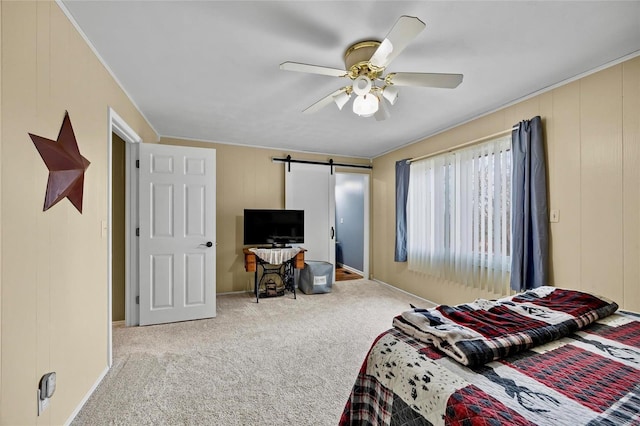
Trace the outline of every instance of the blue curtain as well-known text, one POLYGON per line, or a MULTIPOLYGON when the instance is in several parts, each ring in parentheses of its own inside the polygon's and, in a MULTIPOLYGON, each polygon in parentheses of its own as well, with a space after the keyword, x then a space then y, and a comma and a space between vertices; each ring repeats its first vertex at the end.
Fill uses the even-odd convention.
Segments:
POLYGON ((511 208, 512 232, 511 273, 510 282, 511 288, 516 291, 521 291, 534 288, 548 284, 549 222, 547 194, 545 152, 541 119, 538 115, 531 120, 520 122, 518 128, 512 131, 512 162, 513 166, 512 181, 512 204, 511 208))
POLYGON ((396 241, 394 262, 407 262, 407 228, 406 219, 407 213, 406 209, 409 181, 410 164, 405 159, 396 162, 396 241))

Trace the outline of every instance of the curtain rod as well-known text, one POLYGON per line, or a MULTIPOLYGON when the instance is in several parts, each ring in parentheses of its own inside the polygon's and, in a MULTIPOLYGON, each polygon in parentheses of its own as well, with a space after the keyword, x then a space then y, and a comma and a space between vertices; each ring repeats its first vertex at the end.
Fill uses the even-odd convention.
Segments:
POLYGON ((412 162, 424 159, 455 150, 463 148, 483 142, 487 140, 504 136, 510 133, 514 130, 519 129, 519 124, 514 126, 510 129, 508 129, 464 143, 445 149, 428 154, 412 158, 407 160, 408 164, 412 162))
POLYGON ((333 175, 333 168, 334 166, 372 169, 371 165, 358 164, 338 163, 334 162, 332 158, 328 162, 305 160, 298 160, 292 159, 290 155, 285 158, 278 158, 272 157, 272 161, 279 162, 284 162, 289 164, 288 171, 290 171, 290 163, 298 163, 307 164, 324 165, 331 166, 331 172, 333 175))

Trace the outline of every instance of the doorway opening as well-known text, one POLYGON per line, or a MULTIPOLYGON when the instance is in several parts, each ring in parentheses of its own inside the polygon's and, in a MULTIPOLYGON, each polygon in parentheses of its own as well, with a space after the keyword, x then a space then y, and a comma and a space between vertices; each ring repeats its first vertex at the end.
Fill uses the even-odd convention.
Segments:
MULTIPOLYGON (((125 180, 125 213, 125 227, 124 231, 125 257, 124 269, 125 273, 125 294, 130 290, 132 280, 137 276, 137 268, 135 239, 131 239, 132 218, 137 216, 131 211, 136 209, 137 205, 132 202, 132 197, 137 197, 137 193, 132 193, 131 188, 135 188, 137 185, 132 184, 132 159, 135 155, 135 149, 142 140, 138 134, 109 106, 107 112, 107 128, 108 132, 107 151, 108 162, 107 167, 108 174, 107 185, 107 239, 107 324, 107 367, 112 367, 112 334, 113 312, 113 260, 114 256, 113 203, 113 188, 114 184, 113 169, 113 148, 114 144, 113 135, 117 136, 124 142, 125 180)), ((125 296, 125 318, 129 323, 131 316, 129 312, 129 297, 125 296)))
POLYGON ((369 175, 358 173, 336 173, 335 192, 336 207, 335 211, 336 235, 336 281, 344 281, 368 277, 369 231, 369 175))
POLYGON ((112 277, 112 323, 125 323, 125 308, 126 254, 127 252, 125 234, 126 184, 126 142, 116 134, 112 132, 112 165, 111 169, 112 177, 111 193, 112 199, 112 226, 111 230, 112 240, 112 263, 111 267, 112 277))

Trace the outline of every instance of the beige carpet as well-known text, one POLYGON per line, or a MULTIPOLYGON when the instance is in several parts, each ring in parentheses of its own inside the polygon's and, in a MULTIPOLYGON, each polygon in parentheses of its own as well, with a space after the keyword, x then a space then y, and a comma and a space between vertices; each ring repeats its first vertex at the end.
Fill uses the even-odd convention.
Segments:
POLYGON ((299 294, 296 301, 289 292, 282 297, 263 299, 257 304, 251 294, 222 295, 217 298, 217 317, 212 319, 144 327, 114 327, 114 366, 71 424, 85 425, 336 425, 362 362, 374 338, 392 325, 392 317, 409 308, 409 303, 420 306, 430 306, 424 301, 367 279, 334 283, 332 293, 311 295, 299 294))

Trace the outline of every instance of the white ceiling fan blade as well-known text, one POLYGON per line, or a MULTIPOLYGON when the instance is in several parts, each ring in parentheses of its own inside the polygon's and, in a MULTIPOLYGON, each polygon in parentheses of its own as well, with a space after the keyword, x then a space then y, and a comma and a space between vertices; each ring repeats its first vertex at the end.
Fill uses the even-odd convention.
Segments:
POLYGON ((304 110, 302 112, 305 114, 315 113, 316 112, 333 102, 334 102, 334 97, 348 90, 348 87, 344 87, 339 89, 332 93, 321 99, 304 110))
POLYGON ((293 62, 285 62, 280 65, 280 69, 283 70, 301 72, 317 74, 339 77, 343 77, 347 76, 347 71, 333 68, 315 65, 293 62))
POLYGON ((384 97, 380 97, 379 100, 379 107, 375 114, 374 113, 374 118, 378 121, 382 121, 390 117, 390 113, 387 101, 384 97))
POLYGON ((416 17, 405 16, 401 16, 396 22, 381 44, 372 56, 370 60, 371 64, 377 67, 386 67, 395 57, 399 55, 416 36, 426 27, 425 23, 416 17))
POLYGON ((442 88, 455 88, 463 81, 463 74, 425 73, 390 73, 385 77, 385 81, 397 86, 416 86, 442 88))

